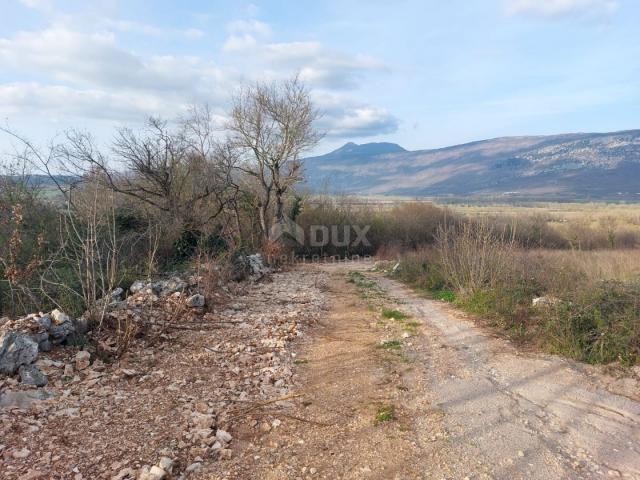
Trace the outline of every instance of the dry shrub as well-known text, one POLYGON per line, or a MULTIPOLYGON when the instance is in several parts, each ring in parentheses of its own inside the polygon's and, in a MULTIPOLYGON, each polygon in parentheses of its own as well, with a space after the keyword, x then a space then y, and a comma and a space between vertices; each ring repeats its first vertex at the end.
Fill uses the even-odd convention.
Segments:
MULTIPOLYGON (((458 223, 458 216, 443 208, 427 202, 411 202, 389 207, 383 204, 352 203, 340 199, 321 197, 305 205, 297 221, 308 235, 312 226, 316 225, 336 228, 341 239, 345 230, 355 226, 368 229, 366 234, 367 244, 352 245, 337 245, 329 244, 321 247, 301 246, 295 248, 296 253, 308 255, 336 255, 343 256, 380 254, 383 248, 390 252, 396 249, 413 249, 434 243, 434 239, 440 225, 447 223, 453 224, 458 223)), ((352 229, 351 241, 355 240, 355 235, 352 229)))
POLYGON ((228 254, 214 255, 200 251, 197 255, 194 262, 196 275, 198 279, 198 289, 205 297, 206 301, 206 305, 212 305, 220 301, 220 297, 221 287, 229 284, 233 274, 232 270, 233 266, 229 260, 230 256, 228 254))
MULTIPOLYGON (((640 251, 632 249, 600 250, 590 251, 565 250, 533 250, 525 253, 530 260, 537 259, 537 263, 543 265, 547 276, 557 276, 559 270, 579 272, 584 279, 591 281, 611 280, 620 281, 630 281, 640 278, 640 251)), ((565 282, 565 278, 557 278, 556 285, 565 282)))
POLYGON ((377 249, 376 256, 381 260, 387 260, 385 261, 397 260, 401 258, 405 251, 402 247, 396 244, 384 244, 377 249))
POLYGON ((280 242, 271 240, 266 240, 263 244, 260 250, 263 260, 267 266, 276 268, 281 267, 288 263, 290 255, 287 254, 290 250, 290 247, 280 242))
POLYGON ((510 272, 512 263, 515 246, 513 238, 507 237, 505 233, 498 233, 485 222, 472 223, 468 222, 457 226, 445 226, 440 228, 436 237, 436 248, 443 274, 448 283, 460 293, 467 296, 484 288, 494 288, 510 272))

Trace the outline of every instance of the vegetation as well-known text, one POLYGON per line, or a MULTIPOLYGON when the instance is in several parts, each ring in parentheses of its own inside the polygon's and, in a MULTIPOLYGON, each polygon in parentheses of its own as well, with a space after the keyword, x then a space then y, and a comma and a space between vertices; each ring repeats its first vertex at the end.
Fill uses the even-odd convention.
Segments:
POLYGON ((453 302, 458 306, 484 319, 516 341, 534 343, 549 351, 592 363, 607 363, 615 361, 628 365, 640 361, 640 278, 635 251, 590 252, 566 250, 544 250, 525 248, 486 223, 469 223, 456 230, 443 226, 438 233, 432 246, 404 254, 396 275, 417 288, 428 291, 433 297, 453 302), (542 299, 534 306, 535 298, 542 299))
POLYGON ((407 315, 397 310, 393 309, 389 309, 383 308, 381 313, 384 318, 398 320, 405 320, 407 317, 407 315))
POLYGON ((386 404, 382 404, 378 406, 375 417, 374 424, 378 425, 385 422, 394 421, 396 418, 394 405, 386 404))
POLYGON ((390 341, 385 341, 380 344, 379 348, 386 350, 399 350, 403 347, 401 341, 397 340, 388 340, 390 341))
MULTIPOLYGON (((298 257, 352 257, 374 255, 400 263, 393 274, 436 299, 450 302, 481 317, 513 339, 588 362, 633 364, 640 361, 640 207, 627 205, 438 206, 428 202, 385 203, 306 193, 300 185, 304 172, 300 157, 321 138, 313 126, 318 114, 304 85, 296 80, 246 87, 233 100, 227 125, 216 125, 208 107, 193 107, 188 114, 172 122, 151 118, 143 130, 119 129, 109 149, 101 149, 89 132, 71 131, 44 152, 15 132, 3 129, 20 147, 17 154, 4 158, 0 175, 0 315, 16 316, 57 307, 75 315, 88 311, 93 322, 101 323, 105 304, 99 301, 117 286, 127 288, 134 279, 205 263, 213 286, 221 275, 240 278, 234 271, 246 253, 262 252, 273 265, 298 257), (52 195, 28 175, 34 171, 46 176, 59 193, 52 195), (314 241, 313 231, 322 232, 324 242, 314 241), (299 226, 304 238, 292 234, 299 226), (223 139, 215 132, 225 130, 223 139)), ((359 271, 346 275, 364 298, 382 298, 382 291, 359 271)), ((382 317, 401 322, 408 332, 418 328, 400 311, 382 309, 382 317)), ((381 346, 389 351, 401 347, 393 340, 381 346)))
POLYGON ((320 138, 312 123, 317 115, 305 85, 296 80, 259 84, 244 89, 233 101, 228 125, 217 125, 207 106, 194 106, 187 114, 173 121, 151 118, 140 132, 127 128, 118 129, 108 149, 101 148, 89 132, 71 130, 43 151, 17 132, 1 128, 19 147, 14 155, 5 156, 0 164, 0 315, 15 316, 59 307, 75 316, 87 310, 96 322, 102 322, 104 303, 99 301, 117 286, 128 287, 134 279, 180 269, 193 263, 214 262, 218 273, 231 271, 245 252, 265 252, 270 260, 278 261, 281 244, 270 241, 269 228, 282 219, 285 208, 296 208, 295 184, 301 179, 300 156, 320 138), (58 194, 41 189, 43 182, 30 181, 30 173, 45 175, 58 194), (227 133, 220 139, 220 129, 227 133))

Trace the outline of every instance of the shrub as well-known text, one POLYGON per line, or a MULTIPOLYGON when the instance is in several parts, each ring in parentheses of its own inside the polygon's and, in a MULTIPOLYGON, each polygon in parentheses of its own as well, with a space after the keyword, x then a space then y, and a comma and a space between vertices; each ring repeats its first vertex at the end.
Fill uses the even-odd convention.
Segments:
POLYGON ((640 283, 601 282, 577 292, 555 307, 550 309, 545 317, 544 326, 549 347, 554 351, 574 358, 592 363, 607 363, 617 360, 625 364, 635 364, 640 358, 640 283))
POLYGON ((515 340, 534 342, 546 350, 591 363, 606 363, 614 361, 630 365, 640 362, 640 270, 635 251, 574 252, 570 251, 529 250, 513 248, 488 234, 463 229, 448 233, 447 242, 435 248, 404 253, 396 276, 418 288, 429 291, 432 298, 454 301, 457 306, 488 321, 491 325, 515 340), (533 298, 544 295, 559 299, 557 303, 549 307, 535 308, 531 305, 533 298), (434 282, 434 278, 444 278, 444 283, 434 282), (498 266, 489 263, 495 260, 498 266))
POLYGON ((436 239, 436 248, 439 257, 438 262, 442 269, 443 276, 449 285, 453 286, 455 290, 464 295, 468 295, 482 289, 495 287, 508 273, 514 249, 514 242, 503 233, 499 234, 494 232, 487 223, 483 222, 474 223, 468 222, 458 226, 444 226, 439 229, 436 239))

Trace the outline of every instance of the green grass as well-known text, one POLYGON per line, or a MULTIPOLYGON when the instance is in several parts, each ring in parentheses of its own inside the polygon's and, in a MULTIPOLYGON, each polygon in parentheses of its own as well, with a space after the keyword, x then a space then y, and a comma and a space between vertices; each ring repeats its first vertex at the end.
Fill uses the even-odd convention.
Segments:
POLYGON ((456 301, 456 296, 454 292, 450 290, 438 290, 436 291, 431 291, 430 293, 432 298, 436 300, 440 300, 452 303, 456 301))
POLYGON ((402 344, 401 341, 397 340, 388 340, 378 345, 377 348, 379 348, 387 350, 398 350, 402 348, 402 344))
POLYGON ((382 315, 384 318, 397 320, 402 321, 400 320, 404 320, 409 317, 405 314, 397 310, 393 309, 389 309, 383 308, 382 311, 382 315))
POLYGON ((374 424, 378 425, 382 423, 392 421, 396 419, 395 412, 395 406, 388 404, 383 404, 378 406, 375 417, 374 424))
POLYGON ((535 269, 525 276, 517 268, 506 269, 503 277, 496 279, 492 285, 485 285, 470 291, 452 291, 449 284, 440 281, 442 275, 436 262, 425 262, 413 261, 410 256, 402 264, 400 279, 428 297, 449 302, 469 313, 479 317, 484 322, 517 343, 534 345, 540 349, 588 363, 599 364, 617 363, 623 366, 631 366, 640 363, 640 278, 616 281, 604 281, 589 275, 586 270, 559 267, 551 262, 533 263, 535 269), (542 295, 549 295, 559 298, 560 302, 552 308, 536 309, 532 307, 532 299, 542 295))
POLYGON ((351 271, 347 273, 347 282, 355 284, 359 288, 373 288, 377 286, 376 282, 368 279, 361 272, 355 271, 351 271))

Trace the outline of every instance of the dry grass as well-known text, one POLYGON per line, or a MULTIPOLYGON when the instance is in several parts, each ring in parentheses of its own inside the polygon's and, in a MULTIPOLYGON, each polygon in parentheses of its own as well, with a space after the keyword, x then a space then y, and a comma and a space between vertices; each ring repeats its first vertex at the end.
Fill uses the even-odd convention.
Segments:
POLYGON ((592 251, 558 250, 541 249, 527 252, 527 256, 538 257, 550 265, 565 266, 584 273, 587 278, 597 281, 602 280, 628 281, 640 278, 640 251, 634 249, 596 250, 592 251))
POLYGON ((522 224, 540 223, 562 238, 566 239, 573 248, 582 249, 617 248, 630 248, 640 246, 640 204, 578 203, 528 203, 520 205, 499 204, 485 205, 451 205, 451 210, 470 218, 487 218, 522 224))

